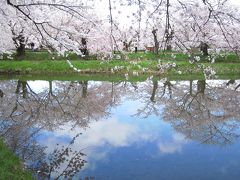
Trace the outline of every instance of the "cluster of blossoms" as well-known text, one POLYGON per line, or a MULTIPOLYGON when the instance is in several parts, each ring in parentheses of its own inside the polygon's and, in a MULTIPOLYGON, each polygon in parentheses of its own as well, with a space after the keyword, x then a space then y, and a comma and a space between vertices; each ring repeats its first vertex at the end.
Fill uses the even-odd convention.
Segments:
POLYGON ((199 56, 195 56, 194 58, 198 63, 201 59, 201 57, 199 56))
POLYGON ((13 57, 10 53, 7 57, 7 59, 11 59, 12 61, 13 57))
POLYGON ((119 54, 107 53, 101 53, 97 55, 97 59, 103 61, 107 61, 107 62, 114 59, 119 60, 129 60, 128 56, 127 55, 123 53, 119 54))
POLYGON ((129 63, 134 66, 136 66, 138 63, 135 61, 130 61, 129 63))
MULTIPOLYGON (((134 76, 139 76, 139 73, 137 71, 133 71, 132 74, 134 76)), ((127 73, 123 76, 125 76, 126 80, 129 80, 129 73, 127 73)))
POLYGON ((135 67, 136 67, 140 70, 142 70, 142 72, 146 72, 148 69, 149 68, 145 68, 140 65, 135 61, 130 61, 129 63, 135 67))
POLYGON ((127 72, 125 75, 126 80, 129 80, 129 76, 127 72))
POLYGON ((115 54, 113 58, 119 60, 121 59, 121 55, 120 54, 116 54, 116 56, 115 54))
POLYGON ((105 61, 109 61, 113 59, 113 57, 112 53, 106 53, 102 54, 104 53, 100 53, 97 55, 97 59, 100 60, 105 61))
POLYGON ((68 65, 76 72, 81 72, 81 70, 76 68, 76 66, 75 68, 69 60, 67 60, 68 65))
POLYGON ((124 66, 113 66, 115 67, 111 68, 111 73, 119 72, 120 71, 124 69, 124 66))
POLYGON ((215 63, 215 58, 216 60, 215 56, 208 56, 208 61, 212 62, 210 63, 215 63))
POLYGON ((175 68, 176 67, 176 63, 173 63, 169 62, 165 64, 163 64, 159 59, 157 66, 158 70, 162 73, 163 73, 167 70, 172 69, 170 68, 175 68))
POLYGON ((212 54, 208 56, 208 61, 212 63, 215 63, 216 59, 219 57, 223 58, 227 55, 223 54, 222 54, 215 52, 217 53, 212 53, 212 54))
POLYGON ((209 79, 213 77, 216 73, 212 68, 208 66, 209 67, 206 67, 203 71, 205 78, 205 79, 209 79))
MULTIPOLYGON (((129 63, 135 67, 136 67, 144 73, 148 71, 147 70, 150 68, 145 68, 138 64, 138 62, 134 61, 130 61, 129 63)), ((130 68, 128 66, 127 68, 128 72, 130 68)))
POLYGON ((174 59, 176 59, 176 55, 175 54, 171 54, 171 57, 174 59))
POLYGON ((138 76, 139 75, 137 71, 133 71, 133 76, 138 76))
POLYGON ((198 62, 202 59, 200 58, 202 57, 198 56, 189 55, 189 63, 192 64, 196 62, 198 62))
POLYGON ((142 68, 142 72, 147 72, 148 68, 142 68))

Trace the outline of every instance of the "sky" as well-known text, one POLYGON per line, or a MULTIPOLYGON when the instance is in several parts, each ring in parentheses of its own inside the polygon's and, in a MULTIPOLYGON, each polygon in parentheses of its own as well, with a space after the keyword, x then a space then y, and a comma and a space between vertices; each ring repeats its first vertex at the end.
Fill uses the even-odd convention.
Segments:
POLYGON ((240 6, 240 0, 228 0, 233 4, 239 6, 240 6))

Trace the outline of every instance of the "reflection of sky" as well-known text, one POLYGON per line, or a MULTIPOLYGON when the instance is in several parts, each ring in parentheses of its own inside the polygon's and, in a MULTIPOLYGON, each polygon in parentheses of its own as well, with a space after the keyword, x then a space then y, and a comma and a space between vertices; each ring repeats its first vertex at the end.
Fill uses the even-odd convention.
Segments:
POLYGON ((105 162, 108 164, 111 159, 112 153, 115 153, 122 149, 123 150, 130 154, 137 150, 144 151, 143 154, 150 156, 145 158, 156 158, 153 156, 158 156, 161 154, 165 154, 180 153, 183 145, 187 143, 184 137, 172 131, 171 126, 158 118, 160 117, 152 116, 146 119, 140 119, 135 116, 132 116, 140 106, 138 101, 125 101, 123 104, 113 110, 113 115, 108 119, 90 123, 89 128, 85 130, 77 128, 71 130, 71 124, 67 124, 59 128, 61 129, 53 132, 42 131, 37 138, 37 141, 44 146, 48 146, 48 152, 52 152, 56 146, 56 144, 63 144, 67 145, 76 134, 80 132, 82 133, 71 147, 75 150, 84 149, 83 152, 87 154, 86 160, 89 162, 85 167, 83 171, 85 174, 88 170, 93 171, 99 168, 98 162, 105 162))
POLYGON ((49 82, 47 81, 38 80, 36 81, 28 81, 28 83, 31 88, 35 93, 39 93, 49 88, 49 82))
MULTIPOLYGON (((161 116, 152 115, 147 118, 141 118, 134 116, 139 108, 143 105, 140 100, 130 100, 123 97, 122 104, 112 110, 112 116, 107 119, 103 119, 89 124, 89 128, 85 129, 76 128, 72 129, 72 125, 69 123, 62 126, 57 130, 53 132, 46 131, 42 131, 36 139, 40 144, 48 147, 47 152, 49 153, 53 151, 57 144, 67 145, 77 133, 82 133, 71 146, 73 150, 82 150, 87 156, 83 158, 88 161, 76 179, 88 176, 93 176, 97 179, 190 179, 235 179, 240 176, 240 165, 238 160, 240 157, 240 145, 238 142, 232 145, 226 147, 222 147, 211 145, 201 144, 189 140, 181 134, 174 131, 169 123, 164 122, 161 116)), ((161 111, 164 111, 164 106, 161 106, 161 111)))

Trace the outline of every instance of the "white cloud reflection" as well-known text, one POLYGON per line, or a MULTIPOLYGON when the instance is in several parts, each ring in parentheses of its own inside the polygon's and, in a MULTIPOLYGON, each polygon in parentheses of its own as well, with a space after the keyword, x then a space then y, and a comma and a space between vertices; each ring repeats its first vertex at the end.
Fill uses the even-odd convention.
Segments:
POLYGON ((182 150, 182 148, 187 142, 186 138, 181 134, 177 133, 173 133, 171 139, 167 141, 164 140, 158 143, 158 147, 160 152, 166 154, 164 153, 169 154, 176 153, 178 152, 179 154, 182 150))
MULTIPOLYGON (((123 121, 116 119, 108 119, 94 122, 90 123, 89 128, 85 129, 85 130, 78 128, 71 130, 71 124, 66 125, 59 130, 50 135, 44 140, 43 144, 48 147, 48 153, 52 152, 55 148, 54 144, 64 144, 64 140, 66 141, 65 144, 67 145, 70 139, 74 137, 77 133, 82 132, 82 135, 79 136, 71 147, 75 151, 82 150, 87 156, 83 158, 90 163, 84 165, 82 170, 87 169, 94 170, 97 166, 99 161, 108 161, 109 153, 113 150, 117 148, 136 146, 140 147, 150 143, 151 144, 156 147, 157 152, 164 154, 180 153, 187 142, 184 137, 184 136, 168 129, 167 132, 171 134, 165 134, 164 130, 166 127, 162 124, 156 124, 157 119, 150 121, 146 120, 132 121, 123 121), (66 134, 68 137, 67 139, 66 134)), ((164 125, 168 127, 168 124, 164 125)))

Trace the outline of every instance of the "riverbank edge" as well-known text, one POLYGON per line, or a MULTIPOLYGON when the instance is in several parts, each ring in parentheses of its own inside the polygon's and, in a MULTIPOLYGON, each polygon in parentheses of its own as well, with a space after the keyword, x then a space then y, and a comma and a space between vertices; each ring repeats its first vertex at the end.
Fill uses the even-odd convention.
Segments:
POLYGON ((33 179, 32 174, 28 171, 23 168, 22 161, 8 148, 7 147, 2 139, 0 137, 0 179, 4 179, 19 180, 29 180, 33 179))
POLYGON ((129 62, 118 61, 114 61, 109 63, 105 63, 97 61, 72 61, 73 67, 69 66, 67 62, 63 60, 59 61, 0 61, 0 75, 38 75, 42 74, 53 75, 67 75, 98 74, 115 75, 134 76, 145 75, 152 76, 150 75, 158 76, 162 76, 175 75, 179 76, 184 75, 194 75, 203 76, 203 71, 196 66, 200 65, 203 67, 211 67, 216 73, 216 75, 224 75, 222 74, 231 75, 236 75, 240 74, 240 63, 205 63, 191 64, 187 62, 177 61, 167 62, 167 61, 162 64, 175 64, 175 67, 166 68, 162 71, 159 70, 158 65, 156 61, 143 61, 137 62, 133 65, 129 62))

